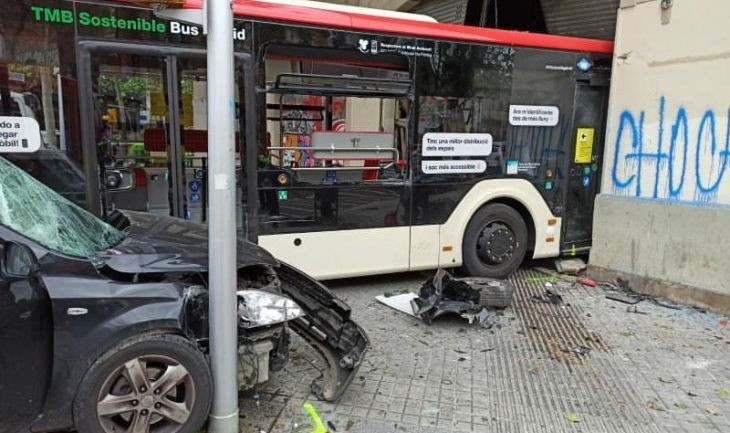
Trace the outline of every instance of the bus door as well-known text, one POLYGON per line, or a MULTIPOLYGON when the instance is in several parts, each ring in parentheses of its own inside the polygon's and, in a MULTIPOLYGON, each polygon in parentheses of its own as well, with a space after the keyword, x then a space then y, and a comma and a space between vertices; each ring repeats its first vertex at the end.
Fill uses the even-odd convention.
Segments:
POLYGON ((410 245, 408 173, 406 139, 406 116, 401 114, 413 92, 408 60, 399 55, 375 55, 354 50, 318 50, 317 55, 333 57, 326 62, 313 62, 312 53, 296 52, 297 46, 278 51, 270 46, 265 64, 267 85, 266 107, 265 134, 259 134, 258 176, 259 226, 259 244, 283 261, 294 264, 309 274, 322 279, 408 270, 410 245), (303 63, 291 57, 311 59, 303 63))
MULTIPOLYGON (((89 180, 89 203, 99 203, 100 214, 113 209, 141 211, 167 216, 172 216, 201 223, 207 221, 207 86, 205 50, 92 42, 80 42, 81 59, 79 75, 84 81, 81 106, 83 119, 85 168, 87 179, 100 179, 101 191, 93 189, 98 184, 89 180)), ((244 181, 239 142, 244 118, 237 116, 237 212, 239 227, 244 222, 243 201, 244 181)), ((237 55, 237 81, 239 92, 234 96, 240 114, 244 92, 244 69, 250 68, 249 56, 237 55)))
POLYGON ((586 250, 591 246, 594 199, 600 188, 601 169, 602 163, 600 159, 603 154, 608 93, 608 87, 594 85, 579 81, 576 85, 574 104, 574 116, 572 142, 569 146, 572 150, 568 162, 566 195, 565 202, 561 251, 570 254, 586 250))

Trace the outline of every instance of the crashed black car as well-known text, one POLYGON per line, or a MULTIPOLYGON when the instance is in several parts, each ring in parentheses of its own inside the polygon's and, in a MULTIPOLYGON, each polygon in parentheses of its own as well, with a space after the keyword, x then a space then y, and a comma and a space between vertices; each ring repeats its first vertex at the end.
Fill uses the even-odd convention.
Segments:
MULTIPOLYGON (((207 227, 177 219, 138 213, 116 213, 108 224, 63 198, 6 160, 0 158, 0 432, 76 429, 81 433, 102 432, 195 432, 204 422, 210 409, 212 385, 208 362, 207 227)), ((336 401, 351 381, 369 344, 366 335, 350 318, 350 309, 325 287, 290 266, 280 263, 259 247, 241 240, 238 244, 238 288, 239 310, 238 381, 241 390, 268 380, 269 372, 281 369, 287 361, 290 328, 299 334, 325 358, 328 367, 312 385, 317 397, 336 401)))

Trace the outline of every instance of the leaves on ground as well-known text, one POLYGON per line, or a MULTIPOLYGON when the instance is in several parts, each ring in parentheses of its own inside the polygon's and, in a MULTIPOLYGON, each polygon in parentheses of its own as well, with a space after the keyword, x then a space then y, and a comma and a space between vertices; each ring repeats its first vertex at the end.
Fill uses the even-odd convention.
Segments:
POLYGON ((703 348, 703 346, 699 344, 694 343, 690 343, 689 346, 691 348, 695 349, 699 349, 703 348))
POLYGON ((716 394, 718 397, 725 398, 730 397, 730 389, 725 388, 721 388, 716 390, 716 394))
POLYGON ((661 383, 668 384, 670 384, 674 382, 670 379, 662 377, 659 377, 658 379, 661 383))
POLYGON ((620 332, 620 336, 621 335, 625 337, 630 337, 635 335, 636 334, 632 331, 630 330, 627 330, 620 332))
POLYGON ((686 403, 682 401, 677 401, 679 402, 675 402, 674 405, 676 408, 684 410, 688 408, 688 407, 686 403))
POLYGON ((575 413, 569 413, 564 415, 565 419, 569 422, 574 423, 578 423, 581 421, 579 415, 575 413))

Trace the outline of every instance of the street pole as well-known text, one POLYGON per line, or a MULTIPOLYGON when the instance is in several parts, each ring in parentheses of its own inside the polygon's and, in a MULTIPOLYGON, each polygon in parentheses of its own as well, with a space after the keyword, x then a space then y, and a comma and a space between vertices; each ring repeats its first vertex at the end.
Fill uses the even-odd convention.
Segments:
POLYGON ((237 264, 235 211, 235 136, 234 125, 235 119, 233 41, 233 18, 230 0, 207 0, 208 140, 208 185, 209 207, 208 231, 209 237, 209 293, 210 351, 213 380, 213 401, 208 430, 212 433, 238 433, 237 356, 237 264))

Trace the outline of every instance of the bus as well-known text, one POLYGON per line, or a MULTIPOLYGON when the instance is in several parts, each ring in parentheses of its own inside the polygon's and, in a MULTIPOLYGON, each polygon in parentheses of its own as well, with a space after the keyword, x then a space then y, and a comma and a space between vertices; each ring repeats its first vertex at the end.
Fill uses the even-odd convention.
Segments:
MULTIPOLYGON (((241 233, 280 259, 320 279, 328 279, 460 266, 470 275, 503 278, 514 272, 525 258, 545 258, 588 251, 591 243, 593 201, 599 187, 613 44, 605 41, 443 24, 424 16, 299 1, 284 3, 255 0, 234 0, 234 26, 238 225, 241 233)), ((54 155, 74 168, 41 177, 62 193, 71 194, 100 216, 113 209, 147 211, 205 223, 207 219, 207 88, 204 28, 191 18, 201 6, 201 0, 180 0, 184 10, 156 10, 122 2, 75 0, 16 0, 4 3, 0 21, 0 116, 20 116, 16 95, 25 95, 44 136, 44 158, 54 155)))

